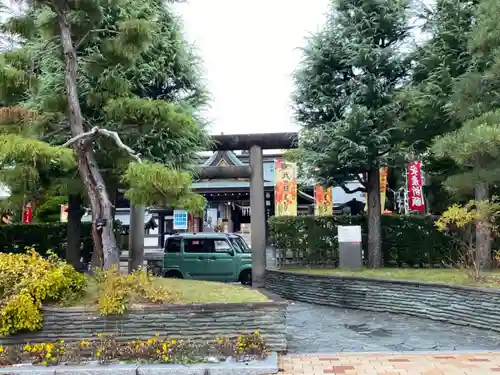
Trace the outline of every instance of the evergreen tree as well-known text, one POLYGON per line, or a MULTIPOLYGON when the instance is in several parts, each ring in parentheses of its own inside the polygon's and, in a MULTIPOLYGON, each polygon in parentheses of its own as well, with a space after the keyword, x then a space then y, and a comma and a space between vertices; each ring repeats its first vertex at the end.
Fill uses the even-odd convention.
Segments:
MULTIPOLYGON (((139 204, 173 204, 197 212, 204 204, 204 199, 190 192, 191 174, 178 170, 179 166, 191 163, 197 152, 208 139, 206 132, 193 117, 195 107, 204 102, 206 95, 196 78, 197 71, 189 66, 192 54, 190 50, 178 51, 184 45, 178 24, 167 22, 174 19, 160 1, 113 0, 96 2, 89 1, 38 1, 31 4, 29 10, 19 17, 13 17, 3 27, 21 37, 21 47, 5 55, 0 80, 5 83, 1 98, 7 105, 20 104, 36 113, 36 118, 29 124, 36 130, 36 134, 17 138, 19 149, 37 137, 54 144, 74 147, 76 162, 93 213, 93 238, 99 264, 107 268, 118 263, 118 251, 113 233, 113 215, 112 204, 98 160, 113 161, 105 167, 123 176, 122 181, 128 186, 127 197, 139 204), (157 100, 147 99, 151 93, 157 100)), ((26 155, 20 151, 16 156, 14 166, 26 164, 26 155)), ((62 147, 52 147, 52 151, 61 153, 62 147)))
POLYGON ((394 99, 398 86, 408 73, 408 64, 400 49, 409 34, 408 17, 409 3, 405 0, 337 0, 332 3, 329 17, 324 28, 310 39, 301 65, 296 75, 295 105, 297 118, 302 125, 301 147, 303 163, 309 166, 311 175, 326 186, 339 185, 349 193, 353 192, 345 187, 345 182, 356 179, 363 185, 362 191, 366 191, 368 198, 368 231, 369 265, 375 268, 382 265, 380 217, 379 168, 387 163, 387 159, 400 141, 400 135, 397 131, 397 109, 394 99))
MULTIPOLYGON (((463 122, 463 126, 454 131, 437 138, 434 143, 433 150, 438 157, 449 157, 462 167, 460 172, 451 176, 446 183, 455 190, 473 191, 477 202, 491 199, 491 187, 500 181, 500 152, 500 103, 499 99, 500 89, 500 27, 496 19, 497 15, 500 10, 500 4, 493 0, 483 0, 479 4, 475 21, 475 26, 469 34, 469 52, 472 57, 471 68, 455 80, 449 107, 456 118, 463 122)), ((481 268, 490 266, 491 258, 491 236, 484 223, 479 221, 476 228, 476 264, 481 268)))
POLYGON ((474 1, 438 0, 432 9, 421 16, 426 20, 423 31, 430 34, 430 39, 416 48, 412 54, 413 66, 411 80, 399 96, 402 116, 401 123, 404 127, 407 137, 406 142, 409 153, 423 159, 426 175, 429 177, 425 191, 432 212, 442 212, 451 202, 453 198, 447 190, 443 189, 443 184, 449 176, 454 174, 461 168, 448 158, 436 159, 434 155, 427 151, 435 137, 457 129, 462 125, 462 121, 451 113, 449 107, 450 97, 453 91, 453 84, 455 79, 468 71, 471 64, 471 55, 468 48, 469 38, 477 5, 474 1))

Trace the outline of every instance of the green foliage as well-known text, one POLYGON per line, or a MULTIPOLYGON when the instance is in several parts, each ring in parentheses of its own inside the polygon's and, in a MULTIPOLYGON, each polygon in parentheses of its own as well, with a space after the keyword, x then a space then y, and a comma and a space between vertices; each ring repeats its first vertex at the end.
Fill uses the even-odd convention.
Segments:
MULTIPOLYGON (((361 225, 362 229, 364 260, 367 260, 367 222, 365 216, 333 216, 329 217, 309 216, 298 216, 294 217, 272 217, 269 222, 270 242, 278 248, 283 255, 287 249, 292 251, 293 261, 309 265, 338 265, 338 252, 337 225, 361 225)), ((388 215, 382 215, 382 242, 383 262, 385 266, 439 266, 443 264, 452 264, 458 260, 460 246, 452 239, 436 230, 433 219, 426 217, 388 215)))
POLYGON ((60 302, 66 299, 82 294, 85 286, 85 276, 63 261, 59 260, 55 255, 49 255, 47 260, 32 250, 25 254, 14 254, 0 253, 0 335, 8 335, 21 331, 34 331, 40 329, 43 325, 43 319, 42 304, 49 302, 60 302))
POLYGON ((353 176, 367 171, 379 162, 384 161, 399 139, 396 127, 398 114, 394 99, 398 84, 408 71, 408 64, 399 47, 408 35, 407 15, 409 3, 401 0, 373 1, 338 0, 333 3, 328 20, 322 31, 313 36, 304 50, 304 58, 296 75, 295 108, 297 119, 303 126, 301 141, 302 161, 310 175, 327 187, 353 180, 353 176))
MULTIPOLYGON (((450 187, 453 183, 451 176, 462 171, 450 158, 439 158, 427 152, 435 137, 457 129, 462 125, 462 121, 456 117, 450 109, 450 98, 453 94, 455 80, 470 69, 472 65, 472 57, 469 51, 469 38, 476 11, 476 1, 460 2, 453 0, 437 0, 432 9, 421 15, 421 19, 425 19, 424 31, 430 33, 430 38, 412 51, 413 67, 411 71, 411 79, 398 94, 401 118, 400 127, 404 130, 406 152, 422 159, 425 167, 426 178, 425 194, 432 213, 441 213, 457 196, 442 187, 446 180, 450 187)), ((466 191, 461 190, 461 194, 470 194, 470 190, 466 191)))
POLYGON ((500 110, 489 112, 483 115, 466 122, 460 129, 437 138, 434 143, 432 149, 436 156, 441 157, 448 157, 460 165, 470 164, 474 165, 478 160, 480 164, 490 163, 500 158, 500 110))
MULTIPOLYGON (((197 158, 196 153, 208 145, 209 140, 205 128, 193 115, 208 100, 198 67, 200 62, 193 49, 185 42, 180 21, 166 5, 156 0, 141 1, 125 0, 97 2, 90 0, 70 4, 68 9, 73 41, 78 51, 78 94, 86 125, 97 126, 118 132, 123 141, 145 159, 167 164, 171 168, 191 168, 197 158)), ((21 105, 36 111, 38 117, 32 122, 30 137, 44 140, 54 145, 64 143, 71 135, 66 116, 68 104, 64 84, 64 66, 58 37, 57 16, 49 3, 37 2, 24 14, 12 17, 3 24, 4 31, 16 37, 22 36, 19 48, 0 54, 0 83, 5 92, 0 98, 3 103, 21 105)), ((62 171, 52 165, 34 164, 20 157, 15 164, 16 171, 7 171, 0 179, 14 192, 8 203, 10 207, 26 197, 40 203, 50 194, 63 195, 71 190, 83 190, 81 186, 74 186, 68 183, 75 180, 75 169, 62 171)), ((94 146, 99 164, 111 189, 116 189, 130 159, 108 139, 97 139, 94 146)), ((181 200, 187 205, 196 200, 189 194, 181 200)), ((153 192, 154 196, 161 196, 167 186, 162 184, 162 192, 153 192)), ((147 202, 154 202, 151 195, 147 202)))
POLYGON ((192 174, 187 172, 169 168, 162 164, 150 162, 144 163, 138 163, 134 162, 129 164, 128 168, 123 177, 123 181, 130 187, 126 192, 127 198, 136 203, 146 205, 157 204, 164 206, 185 209, 193 213, 201 213, 206 205, 205 197, 192 193, 191 189, 192 179, 192 174))
POLYGON ((40 206, 36 207, 34 213, 34 217, 37 221, 44 222, 60 222, 61 205, 68 203, 68 196, 52 196, 45 200, 40 206))
MULTIPOLYGON (((20 224, 0 225, 0 253, 25 253, 26 248, 33 248, 40 254, 45 256, 49 250, 56 254, 59 258, 64 259, 66 251, 67 227, 67 223, 59 223, 20 224)), ((91 227, 90 223, 82 223, 81 234, 81 250, 80 254, 86 263, 90 260, 92 249, 91 227)))
POLYGON ((4 167, 19 164, 23 164, 30 165, 34 167, 55 164, 59 165, 63 168, 70 169, 75 166, 75 162, 74 153, 72 149, 56 147, 50 146, 48 143, 34 139, 30 139, 14 134, 8 134, 4 135, 0 135, 0 166, 4 167))

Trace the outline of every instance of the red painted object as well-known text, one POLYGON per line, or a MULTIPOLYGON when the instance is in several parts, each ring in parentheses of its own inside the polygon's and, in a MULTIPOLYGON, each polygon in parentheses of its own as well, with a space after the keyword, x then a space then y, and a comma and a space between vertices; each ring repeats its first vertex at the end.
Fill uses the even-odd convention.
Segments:
POLYGON ((425 211, 425 205, 422 190, 422 182, 421 165, 420 161, 416 161, 408 164, 407 174, 408 192, 408 203, 410 211, 416 211, 421 212, 425 211))

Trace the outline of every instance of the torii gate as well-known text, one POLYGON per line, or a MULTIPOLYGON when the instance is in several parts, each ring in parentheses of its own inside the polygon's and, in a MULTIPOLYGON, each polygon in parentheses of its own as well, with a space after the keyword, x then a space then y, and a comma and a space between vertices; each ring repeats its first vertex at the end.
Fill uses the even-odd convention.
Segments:
MULTIPOLYGON (((205 179, 250 178, 251 231, 252 259, 252 285, 257 288, 264 287, 264 275, 266 263, 266 225, 263 168, 263 158, 262 149, 285 149, 296 148, 298 144, 298 132, 292 132, 280 133, 217 135, 211 136, 214 141, 213 151, 249 150, 250 157, 249 165, 235 166, 201 167, 198 173, 198 178, 205 179)), ((141 207, 133 208, 131 203, 130 238, 130 246, 129 253, 133 258, 132 264, 142 265, 144 254, 144 240, 143 219, 139 218, 141 207)), ((142 216, 145 211, 142 207, 142 216)))

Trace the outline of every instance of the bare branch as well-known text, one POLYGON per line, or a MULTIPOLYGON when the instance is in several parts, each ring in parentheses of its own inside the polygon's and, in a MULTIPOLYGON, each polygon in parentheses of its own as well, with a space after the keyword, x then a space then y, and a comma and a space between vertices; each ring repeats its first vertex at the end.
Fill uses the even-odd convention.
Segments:
POLYGON ((366 192, 366 189, 363 187, 358 187, 352 190, 348 188, 347 187, 345 184, 341 184, 339 185, 347 194, 351 194, 359 192, 366 192))
POLYGON ((131 148, 123 143, 119 136, 117 132, 104 129, 101 129, 97 127, 93 127, 90 131, 82 133, 72 138, 62 145, 60 147, 68 147, 72 145, 81 140, 82 140, 94 137, 96 135, 101 135, 110 138, 115 141, 116 145, 121 149, 125 151, 134 159, 139 163, 143 162, 141 161, 140 155, 131 148))

